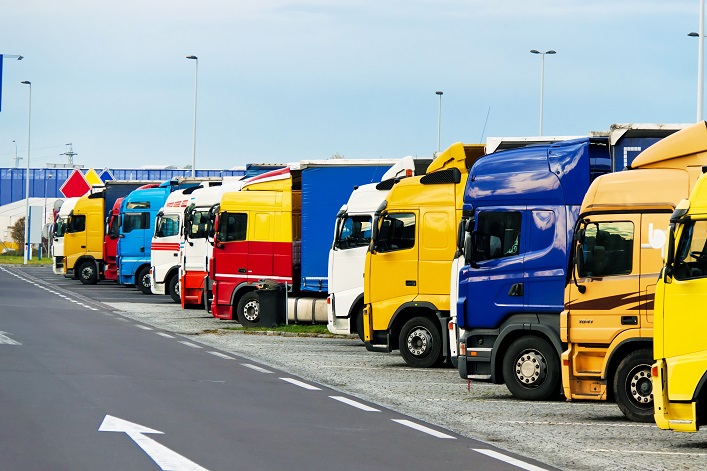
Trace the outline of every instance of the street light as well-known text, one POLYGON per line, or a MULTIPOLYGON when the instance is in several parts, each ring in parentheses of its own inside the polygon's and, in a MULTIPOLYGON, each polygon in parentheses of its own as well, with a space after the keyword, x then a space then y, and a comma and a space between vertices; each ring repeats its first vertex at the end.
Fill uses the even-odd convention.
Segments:
POLYGON ((546 54, 551 55, 556 54, 556 51, 552 50, 544 51, 539 51, 534 49, 529 52, 536 54, 540 54, 542 58, 541 63, 541 81, 540 104, 540 122, 539 135, 542 136, 543 132, 543 110, 544 88, 544 58, 546 54))
POLYGON ((26 173, 26 178, 25 191, 26 195, 25 214, 25 230, 24 243, 25 247, 24 260, 24 264, 27 265, 29 258, 29 197, 30 185, 29 181, 30 177, 30 147, 31 139, 30 141, 31 131, 31 81, 22 81, 21 83, 29 86, 28 101, 28 141, 27 150, 26 173))
POLYGON ((194 102, 194 115, 193 134, 192 157, 192 162, 191 175, 193 179, 195 176, 195 156, 196 134, 197 103, 197 90, 198 68, 198 57, 193 55, 190 55, 185 58, 195 61, 194 102))
POLYGON ((21 158, 23 157, 18 157, 18 153, 16 140, 13 139, 12 141, 15 145, 15 166, 13 167, 17 168, 19 164, 19 160, 23 159, 21 158))
POLYGON ((692 32, 687 35, 691 37, 699 37, 698 48, 698 73, 697 96, 697 121, 703 121, 703 109, 704 71, 704 6, 704 0, 700 0, 700 10, 699 29, 699 33, 692 32))
POLYGON ((438 95, 438 137, 437 150, 437 154, 439 154, 440 150, 440 143, 441 121, 441 98, 444 92, 440 91, 436 91, 436 95, 438 95))

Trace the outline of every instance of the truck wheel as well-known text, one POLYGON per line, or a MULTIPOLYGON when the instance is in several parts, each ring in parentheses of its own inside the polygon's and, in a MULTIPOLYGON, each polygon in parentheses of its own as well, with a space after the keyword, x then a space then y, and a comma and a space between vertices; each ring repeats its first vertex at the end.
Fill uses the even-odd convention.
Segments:
POLYGON ((365 333, 364 334, 363 315, 363 307, 360 307, 357 313, 356 319, 355 320, 356 332, 361 341, 364 341, 364 337, 365 333))
POLYGON ((514 397, 524 400, 546 400, 559 394, 560 382, 561 377, 559 359, 555 350, 549 342, 544 339, 537 337, 524 336, 514 341, 507 350, 503 359, 503 375, 506 386, 514 397))
POLYGON ((654 421, 654 414, 653 391, 651 379, 651 367, 654 361, 652 351, 648 349, 642 349, 630 353, 620 362, 613 379, 613 392, 618 406, 625 416, 632 421, 649 423, 654 421))
POLYGON ((180 285, 178 276, 174 275, 170 280, 168 284, 168 292, 172 299, 176 303, 181 303, 180 290, 180 285))
POLYGON ((245 327, 256 327, 260 325, 260 308, 259 297, 257 293, 250 291, 252 292, 247 293, 239 300, 237 308, 237 320, 245 327))
POLYGON ((95 285, 98 281, 98 275, 95 263, 91 261, 84 261, 79 268, 79 278, 82 283, 86 285, 95 285))
POLYGON ((144 294, 151 294, 150 268, 146 266, 138 270, 136 277, 136 287, 144 294))
POLYGON ((416 317, 406 322, 401 330, 399 338, 399 347, 401 355, 407 364, 412 367, 425 368, 431 367, 437 365, 442 359, 441 335, 437 327, 430 319, 423 317, 416 317))

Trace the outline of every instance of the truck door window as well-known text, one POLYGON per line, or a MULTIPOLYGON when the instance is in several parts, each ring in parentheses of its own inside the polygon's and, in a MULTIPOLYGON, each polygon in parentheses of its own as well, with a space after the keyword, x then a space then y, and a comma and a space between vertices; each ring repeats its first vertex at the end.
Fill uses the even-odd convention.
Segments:
POLYGON ((519 254, 522 216, 520 212, 501 212, 485 211, 478 214, 478 226, 476 238, 476 247, 475 260, 480 261, 515 256, 519 254))
POLYGON ((241 213, 222 213, 220 216, 219 240, 222 242, 241 241, 246 240, 247 218, 247 214, 241 213))
POLYGON ((344 220, 337 238, 337 247, 342 250, 351 248, 368 246, 370 242, 372 222, 371 216, 347 216, 344 220))
POLYGON ((628 274, 632 272, 634 228, 633 222, 601 222, 599 223, 590 223, 586 226, 582 248, 583 263, 579 265, 581 271, 577 274, 581 277, 602 277, 628 274))
POLYGON ((107 235, 112 236, 117 236, 119 235, 119 231, 118 216, 114 215, 113 215, 109 217, 109 221, 107 231, 107 235))
POLYGON ((62 218, 58 218, 56 222, 56 224, 54 234, 57 237, 63 237, 66 229, 66 220, 62 218))
POLYGON ((175 214, 171 214, 169 215, 163 215, 156 221, 155 236, 159 238, 164 237, 168 237, 175 236, 179 234, 179 216, 175 214))
POLYGON ((412 213, 392 213, 386 215, 383 219, 376 243, 376 250, 380 252, 387 252, 408 249, 415 247, 415 230, 416 226, 415 215, 412 213))
POLYGON ((698 220, 685 222, 678 244, 675 261, 675 279, 682 280, 696 278, 707 276, 707 221, 698 220))
POLYGON ((190 228, 189 238, 194 239, 205 238, 210 226, 209 211, 195 211, 193 214, 193 219, 190 228))
POLYGON ((122 228, 123 233, 128 233, 134 230, 145 229, 149 229, 150 226, 149 221, 149 213, 125 213, 123 217, 122 228))
POLYGON ((81 232, 85 230, 86 216, 84 215, 74 215, 69 218, 68 224, 66 228, 66 232, 70 233, 74 233, 81 232))

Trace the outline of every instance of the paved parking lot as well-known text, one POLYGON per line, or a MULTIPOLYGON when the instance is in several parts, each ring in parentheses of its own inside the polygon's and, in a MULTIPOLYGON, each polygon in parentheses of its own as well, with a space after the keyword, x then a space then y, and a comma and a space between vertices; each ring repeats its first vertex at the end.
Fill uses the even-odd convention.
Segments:
POLYGON ((704 431, 693 434, 681 434, 659 430, 655 425, 633 423, 626 420, 615 404, 592 402, 570 403, 562 401, 528 402, 515 400, 504 386, 472 383, 469 388, 454 369, 414 369, 407 367, 397 353, 385 354, 367 352, 359 339, 340 337, 317 338, 254 334, 223 330, 236 322, 218 320, 199 309, 183 310, 167 296, 146 296, 131 288, 105 283, 90 287, 52 274, 50 269, 30 267, 18 269, 47 283, 57 285, 83 301, 100 302, 104 309, 91 315, 113 315, 152 329, 158 334, 181 336, 196 347, 204 345, 241 356, 272 368, 277 368, 470 437, 482 440, 504 449, 569 470, 623 469, 632 470, 692 470, 707 469, 707 442, 704 431))

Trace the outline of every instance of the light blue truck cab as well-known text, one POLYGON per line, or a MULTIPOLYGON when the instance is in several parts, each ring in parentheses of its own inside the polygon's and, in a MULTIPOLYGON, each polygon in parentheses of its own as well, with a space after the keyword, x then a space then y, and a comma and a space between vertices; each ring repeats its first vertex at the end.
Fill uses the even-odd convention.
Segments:
POLYGON ((154 230, 154 222, 159 211, 163 206, 170 193, 180 188, 180 182, 175 179, 161 183, 160 187, 134 190, 124 198, 120 210, 120 228, 116 259, 118 270, 118 282, 125 285, 134 285, 145 294, 151 294, 150 283, 151 243, 154 230))
POLYGON ((464 196, 463 214, 459 235, 459 250, 463 252, 464 264, 458 274, 457 324, 460 330, 458 368, 461 378, 506 384, 513 395, 523 399, 541 400, 559 394, 561 387, 560 355, 565 350, 560 340, 559 326, 574 226, 584 195, 594 178, 611 170, 611 160, 608 137, 587 137, 553 143, 536 145, 488 154, 478 160, 470 170, 464 196))

